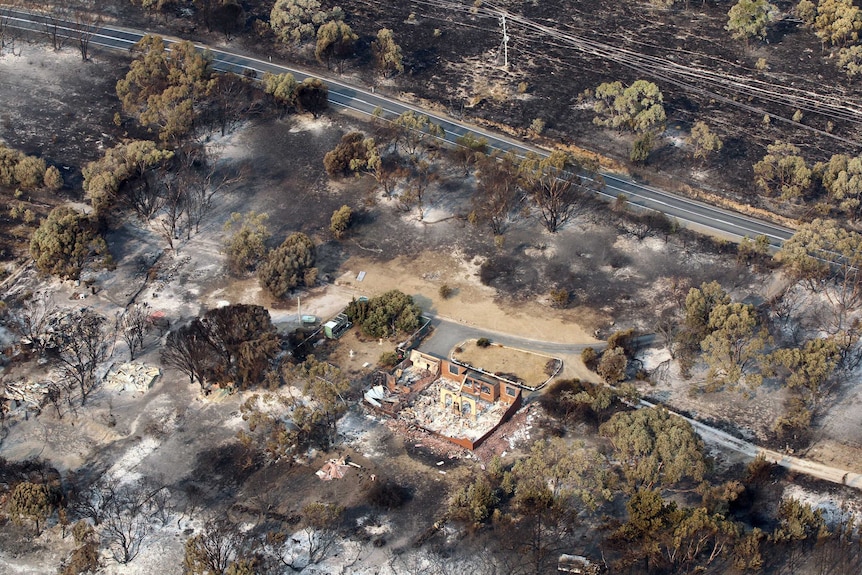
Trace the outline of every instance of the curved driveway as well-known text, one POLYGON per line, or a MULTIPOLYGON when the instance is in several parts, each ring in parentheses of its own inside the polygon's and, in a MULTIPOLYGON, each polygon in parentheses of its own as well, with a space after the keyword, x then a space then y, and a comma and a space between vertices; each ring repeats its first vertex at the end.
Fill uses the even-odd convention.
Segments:
MULTIPOLYGON (((371 116, 377 110, 384 118, 391 119, 410 110, 426 115, 445 130, 445 140, 452 143, 468 132, 480 135, 487 139, 491 148, 502 151, 511 151, 523 157, 528 151, 547 156, 547 151, 502 135, 462 122, 436 112, 431 112, 328 76, 313 73, 297 67, 283 65, 244 54, 198 45, 212 54, 214 69, 239 73, 253 71, 258 74, 291 72, 300 81, 308 77, 319 77, 328 84, 330 104, 371 116)), ((692 228, 736 241, 744 237, 768 236, 771 246, 777 248, 792 235, 792 230, 784 227, 663 191, 611 172, 602 172, 605 185, 599 194, 611 200, 624 194, 629 204, 661 212, 692 228)), ((147 32, 103 24, 92 36, 91 45, 116 50, 127 51, 147 32)), ((24 11, 7 8, 0 14, 11 27, 37 32, 43 29, 38 16, 24 11)), ((74 38, 76 33, 73 21, 59 26, 61 34, 74 38)), ((179 40, 165 37, 165 43, 169 45, 179 40)))

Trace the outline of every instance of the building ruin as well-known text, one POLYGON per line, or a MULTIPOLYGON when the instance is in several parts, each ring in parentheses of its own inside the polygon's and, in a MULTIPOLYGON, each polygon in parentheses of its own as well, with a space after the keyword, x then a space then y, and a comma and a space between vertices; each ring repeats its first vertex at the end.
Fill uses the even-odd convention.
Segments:
POLYGON ((365 401, 375 409, 438 436, 467 449, 475 449, 520 408, 522 401, 521 389, 511 383, 460 364, 413 349, 407 358, 390 373, 378 372, 374 386, 365 393, 365 401))

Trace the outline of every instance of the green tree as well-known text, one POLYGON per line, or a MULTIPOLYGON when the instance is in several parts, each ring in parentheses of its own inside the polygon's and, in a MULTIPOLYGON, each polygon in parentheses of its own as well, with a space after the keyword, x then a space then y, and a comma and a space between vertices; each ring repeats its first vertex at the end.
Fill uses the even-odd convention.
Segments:
POLYGON ((811 0, 799 0, 792 12, 801 20, 802 20, 806 27, 811 27, 814 25, 817 14, 817 5, 811 0))
POLYGON ((251 211, 244 215, 234 212, 224 225, 224 231, 230 234, 225 241, 224 250, 227 268, 232 274, 240 276, 254 270, 266 256, 266 241, 270 238, 270 233, 266 225, 268 214, 251 211))
POLYGON ((376 148, 376 144, 373 138, 365 138, 362 132, 354 131, 345 134, 335 148, 325 154, 323 163, 327 173, 331 176, 344 175, 350 173, 367 172, 370 168, 369 164, 380 158, 376 148))
POLYGON ((628 360, 622 347, 614 347, 606 350, 602 355, 597 368, 597 372, 607 384, 614 385, 625 380, 628 360))
POLYGON ((699 344, 709 333, 709 321, 711 313, 716 306, 730 303, 730 297, 716 281, 702 283, 699 288, 691 288, 685 298, 684 321, 685 328, 691 332, 695 341, 699 344))
POLYGON ((499 498, 487 477, 479 474, 472 482, 466 483, 454 492, 449 503, 449 515, 454 519, 477 525, 485 522, 491 515, 498 502, 499 498))
POLYGON ((832 327, 833 331, 845 330, 849 324, 848 314, 862 303, 862 235, 839 226, 835 221, 817 219, 807 224, 803 224, 775 255, 775 259, 790 276, 806 285, 812 292, 822 294, 832 305, 834 321, 832 327))
POLYGON ((598 176, 594 166, 580 162, 570 155, 561 151, 553 151, 546 159, 531 152, 521 162, 519 168, 519 177, 522 186, 540 212, 542 223, 549 232, 554 233, 564 224, 574 218, 585 208, 587 196, 595 189, 600 189, 603 185, 602 179, 598 176))
POLYGON ((844 70, 848 77, 853 78, 862 72, 862 45, 857 45, 841 48, 838 53, 838 65, 844 70))
POLYGON ((47 217, 33 233, 30 244, 30 252, 39 270, 66 279, 77 279, 85 263, 91 256, 101 256, 105 264, 109 263, 110 258, 105 241, 98 233, 92 221, 84 215, 69 207, 61 206, 52 210, 47 217))
POLYGON ((655 138, 652 133, 647 132, 637 136, 630 151, 629 158, 633 163, 640 164, 646 163, 653 148, 655 138))
POLYGON ((300 446, 313 442, 327 450, 334 442, 337 436, 337 421, 347 410, 347 403, 344 396, 350 388, 350 382, 340 369, 326 362, 318 361, 312 354, 304 362, 295 366, 285 366, 283 373, 285 381, 297 386, 301 386, 304 396, 309 400, 297 406, 293 411, 292 418, 299 433, 297 441, 300 446))
POLYGON ((303 82, 297 85, 295 92, 295 101, 297 106, 300 111, 311 113, 316 118, 320 116, 328 107, 328 86, 321 80, 317 78, 306 78, 303 82))
POLYGON ((298 84, 293 75, 289 73, 273 74, 266 71, 262 80, 265 93, 271 95, 278 104, 286 109, 293 107, 296 103, 296 92, 298 84))
POLYGON ((358 37, 347 24, 340 20, 327 22, 319 27, 317 34, 317 39, 315 51, 315 55, 318 61, 327 65, 327 69, 330 69, 330 63, 333 58, 338 62, 339 73, 343 72, 343 61, 354 54, 354 46, 358 37))
POLYGON ((669 487, 687 478, 698 482, 703 480, 707 467, 703 444, 688 422, 660 407, 618 413, 600 426, 600 433, 610 439, 615 449, 615 458, 620 461, 629 491, 633 493, 641 489, 651 489, 657 486, 669 487))
POLYGON ((167 51, 164 42, 160 36, 146 35, 132 49, 135 57, 126 76, 117 82, 116 91, 126 112, 136 117, 142 126, 148 126, 159 130, 159 137, 164 141, 175 140, 189 132, 201 110, 201 105, 212 86, 211 75, 211 56, 207 53, 199 53, 191 42, 183 41, 172 45, 171 50, 167 51))
POLYGON ((17 150, 7 147, 0 141, 0 186, 16 187, 25 190, 33 190, 42 186, 53 192, 62 186, 62 180, 56 167, 47 167, 43 159, 32 156, 28 156, 17 150), (59 184, 56 183, 59 177, 59 184))
POLYGON ((9 513, 15 522, 21 523, 26 520, 33 521, 36 534, 40 533, 44 522, 51 514, 55 507, 55 495, 48 485, 25 481, 18 484, 12 489, 8 504, 9 513))
POLYGON ((737 262, 740 264, 747 264, 759 257, 763 257, 769 255, 770 242, 768 236, 764 235, 760 235, 752 239, 747 236, 743 237, 737 247, 737 262))
POLYGON ((106 150, 103 157, 84 166, 82 173, 84 178, 83 187, 86 195, 97 214, 106 213, 114 204, 120 188, 131 180, 140 178, 142 186, 149 187, 150 183, 145 177, 147 172, 165 164, 175 156, 171 150, 160 149, 156 143, 148 140, 129 140, 106 150))
POLYGON ((327 11, 322 9, 320 0, 276 0, 270 14, 270 24, 277 37, 282 41, 289 44, 298 44, 303 41, 314 37, 318 26, 330 20, 343 20, 343 11, 337 7, 327 11))
POLYGON ((773 18, 772 14, 776 11, 776 7, 764 0, 740 0, 728 11, 728 21, 726 28, 731 34, 734 39, 746 41, 746 46, 751 38, 764 39, 766 28, 773 18))
POLYGON ((779 349, 770 354, 768 361, 770 368, 770 375, 777 375, 782 378, 786 387, 800 396, 808 410, 814 415, 828 396, 830 389, 829 383, 841 359, 841 350, 835 338, 817 339, 807 340, 801 347, 779 349))
POLYGON ((571 537, 577 514, 585 509, 593 512, 605 501, 612 500, 613 486, 604 458, 595 450, 586 447, 581 443, 572 444, 560 438, 549 440, 539 440, 532 445, 529 456, 516 462, 511 471, 503 477, 503 487, 513 490, 512 505, 517 514, 515 518, 516 551, 524 568, 523 572, 546 573, 556 564, 561 550, 571 544, 571 537))
POLYGON ((400 46, 395 43, 392 30, 387 28, 383 28, 378 31, 376 38, 371 44, 372 53, 374 57, 376 69, 384 76, 388 76, 404 72, 402 51, 400 46))
POLYGON ((420 327, 421 309, 414 303, 413 298, 398 290, 391 290, 383 294, 370 299, 366 301, 354 300, 349 304, 346 310, 349 319, 358 326, 364 335, 376 338, 391 337, 400 333, 410 334, 420 327))
POLYGON ((0 142, 0 185, 9 187, 17 185, 17 181, 15 177, 15 168, 18 163, 24 156, 22 153, 6 146, 0 142))
POLYGON ((31 156, 25 156, 19 161, 15 167, 15 177, 20 188, 27 190, 33 190, 42 186, 44 177, 46 170, 46 165, 43 159, 31 156))
POLYGON ((822 184, 827 193, 830 204, 829 207, 836 209, 854 221, 858 220, 862 214, 862 156, 850 157, 843 154, 834 154, 830 159, 828 163, 815 165, 815 173, 822 173, 822 184))
POLYGON ((315 245, 308 236, 300 232, 296 232, 287 237, 281 245, 269 253, 266 259, 258 268, 258 277, 262 286, 270 292, 275 298, 282 298, 292 289, 298 286, 313 286, 317 276, 317 269, 313 267, 315 259, 315 245))
POLYGON ((794 573, 803 559, 805 550, 809 549, 826 536, 828 532, 822 511, 816 510, 809 505, 787 496, 780 501, 778 512, 778 524, 770 536, 770 540, 784 549, 784 559, 790 573, 794 573))
POLYGON ((351 224, 353 213, 350 207, 345 204, 333 212, 330 223, 330 230, 337 239, 342 239, 347 230, 351 224))
POLYGON ((420 146, 428 144, 432 138, 443 138, 445 134, 443 128, 439 125, 431 121, 427 115, 422 114, 418 114, 412 111, 403 112, 397 119, 393 120, 392 125, 396 133, 396 143, 401 143, 411 156, 416 155, 420 146))
POLYGON ((849 42, 856 42, 859 38, 859 32, 862 28, 862 10, 854 4, 852 0, 819 0, 816 17, 814 23, 815 32, 821 42, 844 46, 849 42))
POLYGON ((234 304, 209 310, 200 318, 201 331, 190 334, 194 337, 201 335, 217 359, 204 367, 212 380, 235 383, 240 389, 247 389, 261 383, 272 362, 279 350, 279 340, 277 331, 266 308, 256 305, 234 304))
POLYGON ((596 88, 594 110, 597 115, 593 121, 596 125, 613 128, 619 131, 626 129, 636 133, 663 131, 663 126, 666 119, 666 115, 663 105, 663 96, 656 85, 645 80, 638 80, 625 88, 621 82, 603 83, 596 88))
POLYGON ((61 189, 63 185, 63 179, 58 169, 54 166, 49 166, 45 171, 43 179, 45 188, 51 191, 57 191, 61 189))
POLYGON ((455 158, 465 167, 465 174, 469 172, 470 166, 478 164, 483 158, 487 156, 489 149, 487 137, 478 137, 471 132, 467 132, 463 135, 458 137, 456 140, 455 158))
POLYGON ((704 359, 709 367, 706 379, 709 388, 714 389, 724 386, 735 387, 741 383, 753 388, 762 384, 762 376, 759 371, 760 361, 769 338, 765 329, 759 328, 757 315, 753 305, 738 303, 716 305, 710 313, 708 327, 710 332, 700 344, 705 353, 704 359))
POLYGON ((767 146, 767 153, 762 160, 754 165, 755 184, 768 196, 778 195, 783 201, 792 201, 800 199, 811 185, 812 172, 801 155, 799 148, 792 144, 778 141, 767 146))
POLYGON ((692 128, 688 140, 688 144, 693 148, 693 158, 698 159, 705 160, 710 154, 719 152, 723 148, 723 143, 719 136, 713 132, 705 122, 701 121, 697 121, 692 128))

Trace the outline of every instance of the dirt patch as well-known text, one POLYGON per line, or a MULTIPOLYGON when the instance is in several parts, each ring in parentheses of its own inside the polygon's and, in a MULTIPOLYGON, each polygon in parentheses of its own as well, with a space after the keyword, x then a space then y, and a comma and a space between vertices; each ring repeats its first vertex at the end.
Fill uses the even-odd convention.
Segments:
POLYGON ((396 288, 412 296, 418 305, 432 314, 491 331, 516 333, 522 337, 569 343, 592 343, 596 340, 589 335, 595 316, 591 314, 578 317, 578 310, 557 311, 533 301, 518 302, 497 299, 497 290, 480 284, 475 258, 465 259, 463 255, 430 250, 413 257, 397 257, 391 261, 383 262, 361 256, 350 257, 341 268, 346 271, 337 279, 338 285, 352 289, 356 295, 374 296, 396 288), (452 288, 454 294, 444 299, 440 294, 440 287, 445 284, 452 288), (356 280, 360 271, 367 272, 362 282, 356 280))
POLYGON ((543 384, 555 371, 557 367, 555 358, 509 347, 493 343, 485 347, 481 347, 473 340, 456 349, 451 356, 456 360, 478 368, 491 373, 500 374, 508 378, 514 378, 530 387, 537 387, 543 384), (549 362, 554 363, 551 373, 547 373, 549 362))

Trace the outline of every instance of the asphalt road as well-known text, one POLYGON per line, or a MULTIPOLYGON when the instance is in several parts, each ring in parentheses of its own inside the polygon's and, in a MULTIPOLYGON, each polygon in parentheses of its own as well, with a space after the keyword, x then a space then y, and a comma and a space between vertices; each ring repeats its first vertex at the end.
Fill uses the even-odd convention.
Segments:
POLYGON ((605 343, 601 342, 594 344, 576 344, 558 343, 521 337, 498 331, 475 327, 463 322, 448 318, 433 315, 426 312, 425 315, 430 317, 434 332, 422 341, 421 350, 442 357, 448 357, 455 346, 467 340, 485 337, 496 343, 511 347, 558 357, 562 355, 579 354, 587 347, 593 347, 598 350, 604 349, 605 343))
MULTIPOLYGON (((546 155, 546 151, 535 147, 434 112, 427 111, 389 97, 344 82, 335 78, 243 54, 197 45, 202 49, 209 50, 213 58, 213 67, 218 70, 240 73, 253 69, 259 76, 266 72, 277 73, 290 72, 300 81, 308 77, 319 77, 328 84, 330 102, 333 106, 369 115, 378 109, 384 118, 392 119, 407 111, 414 111, 426 115, 445 130, 445 140, 454 144, 459 137, 469 132, 487 138, 490 148, 502 151, 511 151, 521 156, 529 152, 546 155)), ((623 193, 630 205, 662 212, 686 227, 736 241, 746 236, 753 238, 762 235, 768 236, 771 246, 777 248, 792 235, 792 230, 780 226, 676 195, 612 173, 602 172, 605 186, 598 194, 613 200, 623 193)), ((90 45, 115 50, 127 51, 147 32, 114 26, 104 25, 93 34, 90 45)), ((44 23, 40 23, 37 15, 9 8, 1 10, 10 27, 39 32, 44 31, 44 23)), ((60 30, 73 39, 76 35, 73 23, 69 22, 60 30)), ((165 42, 169 45, 178 39, 165 37, 165 42)))

